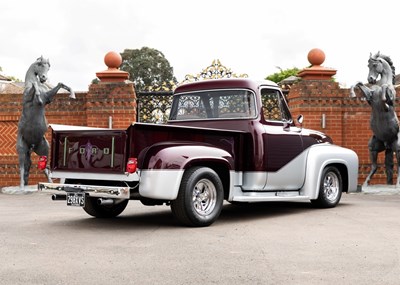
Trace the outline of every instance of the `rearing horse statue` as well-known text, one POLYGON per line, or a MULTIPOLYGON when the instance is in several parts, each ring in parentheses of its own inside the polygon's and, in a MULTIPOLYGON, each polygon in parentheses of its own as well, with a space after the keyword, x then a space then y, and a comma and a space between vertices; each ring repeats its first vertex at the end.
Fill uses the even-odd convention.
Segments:
MULTIPOLYGON (((18 156, 20 172, 20 190, 24 190, 24 186, 28 184, 28 180, 31 163, 31 153, 34 152, 40 156, 48 156, 49 150, 49 144, 45 137, 45 133, 48 127, 45 115, 45 105, 49 104, 60 88, 65 89, 70 92, 70 98, 75 99, 75 95, 72 89, 60 82, 56 87, 49 90, 44 84, 47 79, 47 73, 50 67, 49 59, 44 59, 41 55, 29 68, 26 74, 25 80, 25 84, 22 103, 23 107, 18 126, 17 141, 16 145, 18 156)), ((49 182, 52 182, 48 174, 48 170, 46 167, 45 173, 49 182)))
POLYGON ((385 164, 387 180, 387 184, 393 184, 393 154, 395 152, 398 166, 397 169, 397 178, 396 187, 400 186, 400 151, 399 128, 399 121, 396 114, 394 104, 396 93, 394 86, 395 76, 395 69, 392 60, 387 56, 378 53, 374 55, 371 54, 368 63, 369 70, 368 79, 368 83, 373 85, 369 88, 361 82, 356 83, 351 89, 351 97, 355 97, 354 87, 358 87, 361 91, 372 109, 370 120, 370 125, 373 135, 370 139, 368 145, 371 163, 371 170, 364 183, 363 186, 367 186, 377 169, 377 158, 379 152, 385 151, 385 164))

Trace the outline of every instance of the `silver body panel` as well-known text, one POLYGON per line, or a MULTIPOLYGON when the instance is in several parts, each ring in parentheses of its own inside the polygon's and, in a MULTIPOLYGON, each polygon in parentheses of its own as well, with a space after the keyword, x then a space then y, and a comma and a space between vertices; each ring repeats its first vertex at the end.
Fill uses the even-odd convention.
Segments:
MULTIPOLYGON (((227 201, 253 202, 276 201, 295 201, 310 200, 318 198, 322 170, 329 165, 342 165, 347 169, 348 177, 348 188, 343 191, 352 192, 357 191, 358 157, 354 151, 331 144, 320 144, 312 146, 280 170, 276 172, 240 172, 230 171, 230 185, 227 201), (265 178, 268 183, 263 182, 265 178)), ((184 170, 143 170, 133 174, 107 174, 62 172, 58 171, 52 173, 53 178, 87 179, 123 181, 136 181, 140 183, 138 189, 140 196, 153 199, 173 200, 177 197, 184 170)), ((39 190, 51 192, 82 191, 96 197, 126 199, 130 199, 130 191, 129 187, 94 186, 90 185, 70 185, 59 183, 39 183, 39 190)))

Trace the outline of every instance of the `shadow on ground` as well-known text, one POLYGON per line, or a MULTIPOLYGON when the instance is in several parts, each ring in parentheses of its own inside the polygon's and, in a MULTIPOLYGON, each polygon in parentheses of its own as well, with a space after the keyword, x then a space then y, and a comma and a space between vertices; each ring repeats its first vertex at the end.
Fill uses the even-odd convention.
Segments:
MULTIPOLYGON (((116 218, 104 219, 95 218, 87 215, 83 210, 81 214, 83 216, 77 218, 75 214, 73 218, 69 220, 63 219, 62 221, 55 219, 51 220, 52 226, 65 226, 77 229, 91 229, 114 230, 130 228, 134 229, 139 228, 143 229, 156 227, 171 228, 181 228, 181 226, 174 218, 169 207, 161 206, 149 207, 147 212, 143 212, 143 207, 140 213, 134 213, 136 207, 131 205, 126 211, 116 218)), ((221 224, 233 223, 231 224, 242 223, 262 219, 266 220, 289 215, 294 215, 306 212, 315 213, 318 211, 326 211, 326 209, 316 209, 310 203, 282 202, 266 202, 264 203, 256 203, 236 205, 232 204, 224 204, 220 217, 212 226, 217 226, 221 224)), ((347 205, 343 203, 336 207, 344 207, 347 205)))

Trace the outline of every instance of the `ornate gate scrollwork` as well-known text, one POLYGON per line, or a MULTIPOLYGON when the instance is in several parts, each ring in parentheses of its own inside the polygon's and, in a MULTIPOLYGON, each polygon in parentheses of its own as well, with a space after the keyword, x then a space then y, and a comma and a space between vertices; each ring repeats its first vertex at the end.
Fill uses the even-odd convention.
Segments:
POLYGON ((234 73, 228 68, 221 64, 220 60, 216 59, 211 64, 211 65, 204 69, 199 73, 196 75, 189 74, 185 76, 185 78, 180 84, 197 81, 208 79, 234 78, 246 78, 249 76, 246 74, 239 74, 234 73))
MULTIPOLYGON (((147 87, 145 92, 137 92, 138 103, 137 122, 155 123, 159 124, 164 123, 168 120, 170 110, 172 103, 172 97, 173 91, 176 87, 173 82, 162 83, 162 86, 151 86, 147 87)), ((186 75, 184 80, 180 83, 178 85, 191 82, 209 79, 234 78, 245 78, 249 76, 246 74, 239 74, 234 73, 228 68, 222 65, 220 61, 217 59, 213 60, 212 64, 196 75, 186 75)))
POLYGON ((140 92, 137 94, 138 98, 138 115, 137 122, 152 123, 160 124, 165 123, 168 119, 170 110, 172 103, 172 91, 164 92, 166 91, 154 91, 152 92, 140 92))

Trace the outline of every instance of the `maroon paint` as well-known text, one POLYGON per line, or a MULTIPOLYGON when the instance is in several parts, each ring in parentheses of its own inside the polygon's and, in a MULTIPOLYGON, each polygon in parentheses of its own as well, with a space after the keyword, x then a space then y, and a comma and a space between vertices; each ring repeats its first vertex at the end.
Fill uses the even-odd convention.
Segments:
POLYGON ((241 79, 231 79, 227 80, 216 80, 199 82, 183 85, 176 89, 176 93, 205 90, 244 88, 255 91, 259 113, 257 117, 252 119, 241 119, 181 121, 171 121, 166 125, 145 124, 139 123, 130 126, 127 130, 61 131, 53 132, 52 155, 52 169, 88 172, 112 172, 121 173, 125 171, 125 163, 129 157, 139 157, 138 165, 139 169, 154 168, 160 168, 177 169, 182 167, 189 156, 204 155, 205 148, 199 148, 199 154, 192 148, 186 147, 195 145, 217 148, 221 150, 214 158, 219 161, 225 161, 230 168, 239 171, 277 171, 301 153, 305 149, 314 144, 324 142, 331 142, 330 138, 321 133, 308 130, 302 132, 294 126, 293 122, 286 126, 281 122, 266 122, 261 111, 261 102, 258 85, 254 81, 241 79), (115 138, 114 166, 110 168, 111 156, 105 149, 111 149, 111 137, 115 138), (65 152, 64 147, 64 141, 67 136, 68 141, 65 166, 63 165, 65 152), (94 146, 98 149, 93 153, 89 153, 94 146), (171 148, 170 152, 165 150, 171 148))

